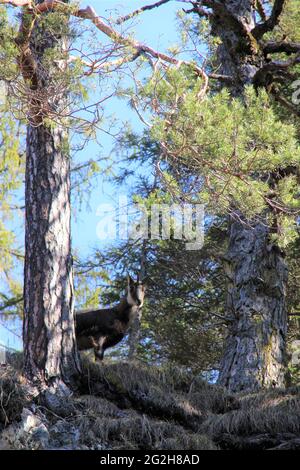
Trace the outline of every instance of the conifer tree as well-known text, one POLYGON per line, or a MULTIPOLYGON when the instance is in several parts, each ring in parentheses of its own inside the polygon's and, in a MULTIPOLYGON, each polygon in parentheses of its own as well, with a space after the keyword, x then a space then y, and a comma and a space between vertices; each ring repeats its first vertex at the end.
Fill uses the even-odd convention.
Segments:
POLYGON ((285 295, 287 280, 287 268, 284 258, 284 246, 296 236, 295 221, 298 207, 297 182, 299 175, 299 145, 297 139, 297 127, 292 125, 290 120, 281 123, 274 101, 289 108, 296 117, 298 112, 291 99, 286 97, 296 73, 299 60, 299 44, 293 42, 292 15, 285 16, 285 7, 293 8, 295 4, 280 0, 267 3, 265 13, 261 2, 227 0, 223 1, 204 0, 195 3, 189 12, 207 20, 210 34, 218 39, 211 65, 211 76, 229 91, 217 91, 206 99, 199 96, 197 85, 178 71, 169 71, 168 86, 158 80, 154 84, 161 88, 155 100, 162 102, 160 118, 154 127, 154 137, 163 144, 164 153, 173 159, 175 165, 202 177, 199 187, 200 200, 227 210, 230 215, 229 246, 224 262, 228 285, 227 314, 231 319, 219 380, 221 384, 234 391, 274 386, 282 387, 285 383, 287 316, 285 295), (286 36, 280 40, 277 26, 281 19, 287 24, 286 36))
POLYGON ((296 19, 295 3, 278 0, 271 2, 233 1, 204 0, 192 3, 192 8, 186 12, 199 18, 199 24, 187 24, 188 31, 197 35, 202 31, 211 54, 204 73, 199 72, 199 65, 192 61, 169 61, 178 67, 156 67, 152 78, 139 91, 132 101, 135 107, 140 102, 154 113, 152 124, 151 137, 161 145, 161 161, 157 171, 172 196, 207 203, 207 209, 229 214, 230 229, 228 251, 223 260, 228 283, 227 316, 231 318, 219 380, 221 384, 234 391, 259 389, 263 387, 285 386, 287 321, 286 301, 287 269, 283 250, 297 235, 295 222, 299 206, 298 198, 299 158, 298 127, 294 122, 299 113, 292 100, 292 91, 299 66, 299 43, 295 42, 296 19), (192 191, 188 194, 179 186, 190 177, 192 191), (282 120, 285 107, 295 117, 282 120), (208 94, 208 78, 212 90, 208 94), (203 28, 203 17, 207 24, 203 28))

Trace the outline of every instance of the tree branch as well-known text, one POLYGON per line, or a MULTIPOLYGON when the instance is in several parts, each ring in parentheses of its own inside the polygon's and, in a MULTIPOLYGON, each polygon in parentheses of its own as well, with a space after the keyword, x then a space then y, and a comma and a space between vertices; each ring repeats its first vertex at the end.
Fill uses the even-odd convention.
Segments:
POLYGON ((210 79, 222 81, 226 83, 233 83, 234 80, 232 76, 220 74, 214 73, 209 73, 208 76, 210 79))
POLYGON ((116 24, 120 24, 126 21, 127 21, 143 12, 149 10, 151 10, 171 1, 173 0, 161 0, 153 4, 147 5, 144 6, 124 16, 119 18, 116 22, 116 24))
POLYGON ((32 2, 32 0, 0 0, 0 4, 8 4, 15 7, 25 7, 25 6, 29 9, 34 9, 36 13, 41 13, 52 10, 53 9, 59 5, 66 7, 66 5, 63 1, 57 0, 46 0, 42 3, 35 5, 32 2))
POLYGON ((278 42, 274 41, 271 41, 264 43, 262 47, 265 54, 280 53, 282 53, 291 54, 300 52, 300 43, 283 41, 278 42))
POLYGON ((31 7, 32 5, 32 0, 1 0, 0 3, 1 4, 8 4, 17 7, 21 7, 26 6, 31 7))
MULTIPOLYGON (((150 47, 131 38, 122 35, 114 29, 108 24, 104 22, 92 7, 90 5, 84 9, 80 9, 76 11, 72 11, 72 15, 83 19, 87 19, 93 22, 97 29, 98 29, 112 40, 113 42, 127 46, 131 48, 136 52, 132 57, 134 61, 141 53, 149 54, 152 57, 177 66, 186 65, 192 68, 198 76, 202 77, 204 83, 201 91, 199 94, 199 98, 205 95, 208 87, 208 76, 200 67, 187 61, 182 61, 168 55, 155 50, 150 47)), ((34 6, 34 11, 36 15, 49 11, 58 7, 66 8, 68 6, 65 3, 59 0, 45 0, 44 2, 34 6)), ((9 3, 15 6, 27 6, 27 8, 32 8, 32 4, 31 0, 10 0, 9 3), (23 3, 20 5, 20 1, 23 3)), ((8 0, 0 0, 0 3, 8 3, 8 0)))
POLYGON ((21 296, 17 297, 11 298, 7 300, 0 305, 0 312, 4 311, 5 310, 10 307, 15 306, 22 302, 23 302, 23 296, 21 296))
POLYGON ((271 94, 273 95, 275 100, 286 108, 293 114, 298 117, 300 117, 300 109, 292 103, 289 101, 283 96, 274 88, 271 89, 271 94))
POLYGON ((133 48, 136 52, 135 58, 142 53, 148 54, 152 57, 177 66, 184 65, 190 66, 194 70, 197 75, 202 77, 204 83, 199 97, 203 97, 206 92, 208 87, 208 77, 204 71, 199 67, 186 61, 182 61, 168 55, 155 50, 144 44, 140 43, 129 37, 124 37, 101 19, 92 7, 88 6, 86 9, 75 12, 74 15, 82 18, 91 20, 99 30, 111 38, 113 42, 116 42, 133 48))
POLYGON ((274 3, 272 11, 270 17, 263 23, 257 25, 252 31, 252 35, 257 39, 259 39, 266 33, 273 30, 278 23, 284 7, 287 1, 288 0, 275 0, 274 3))
POLYGON ((253 84, 256 86, 264 86, 269 85, 272 81, 276 81, 275 75, 281 73, 281 74, 286 73, 287 69, 292 66, 300 63, 300 52, 294 57, 285 61, 275 61, 267 63, 257 71, 253 79, 253 84))
POLYGON ((199 2, 190 2, 193 6, 191 9, 187 10, 183 9, 184 12, 188 14, 191 13, 195 13, 202 17, 210 18, 212 15, 211 13, 201 6, 199 2))
POLYGON ((261 0, 255 0, 255 7, 262 20, 265 22, 267 19, 266 13, 263 5, 263 1, 261 0))

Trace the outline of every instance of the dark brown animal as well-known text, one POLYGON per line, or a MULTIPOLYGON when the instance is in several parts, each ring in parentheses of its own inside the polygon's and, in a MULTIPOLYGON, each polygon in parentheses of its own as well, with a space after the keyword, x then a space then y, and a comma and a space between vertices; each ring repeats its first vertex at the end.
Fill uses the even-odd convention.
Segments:
POLYGON ((76 313, 76 336, 78 349, 83 350, 94 349, 95 360, 102 360, 106 349, 114 346, 122 340, 134 318, 138 315, 144 300, 145 287, 142 281, 138 278, 136 282, 128 275, 128 283, 126 295, 119 304, 111 308, 80 312, 76 313))

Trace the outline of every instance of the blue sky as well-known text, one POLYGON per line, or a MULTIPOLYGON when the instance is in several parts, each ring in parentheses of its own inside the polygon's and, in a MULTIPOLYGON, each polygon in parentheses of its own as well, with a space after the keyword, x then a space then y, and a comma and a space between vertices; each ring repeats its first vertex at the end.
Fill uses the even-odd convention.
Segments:
MULTIPOLYGON (((118 194, 115 187, 106 182, 106 176, 100 174, 94 182, 94 187, 88 200, 88 205, 84 203, 80 209, 77 205, 73 205, 72 232, 73 249, 81 256, 88 256, 94 248, 102 249, 103 243, 97 238, 96 229, 99 218, 96 214, 98 206, 103 203, 112 203, 117 200, 118 194)), ((175 23, 176 12, 182 5, 174 1, 148 12, 144 13, 134 20, 134 29, 136 39, 149 45, 158 50, 163 51, 178 41, 175 23)), ((88 5, 93 6, 100 16, 107 17, 114 14, 116 9, 121 16, 146 4, 155 3, 150 1, 130 0, 126 1, 104 0, 92 0, 80 3, 81 8, 88 5)), ((133 129, 140 130, 142 125, 127 103, 114 98, 106 103, 109 113, 130 121, 133 129)), ((93 141, 79 154, 80 161, 85 161, 98 154, 109 155, 112 150, 113 140, 104 133, 99 133, 97 140, 101 143, 101 147, 93 141)), ((20 338, 9 332, 8 329, 21 334, 21 321, 13 318, 5 322, 6 328, 3 327, 3 318, 0 317, 0 343, 8 345, 13 348, 20 348, 21 342, 20 338)), ((24 234, 23 229, 24 224, 23 217, 20 213, 12 223, 19 245, 23 245, 24 234)), ((103 39, 103 35, 95 29, 95 41, 103 39)), ((22 206, 23 194, 18 194, 19 202, 22 206)), ((121 191, 126 193, 126 187, 121 191)))
MULTIPOLYGON (((100 219, 96 215, 97 207, 102 203, 114 203, 118 195, 115 188, 105 182, 105 178, 100 175, 95 183, 96 187, 93 191, 89 200, 89 208, 85 207, 80 212, 76 210, 76 217, 73 217, 73 247, 82 255, 87 255, 91 252, 91 248, 102 246, 102 242, 96 238, 96 228, 97 224, 100 219)), ((140 41, 145 43, 158 50, 164 50, 176 42, 177 35, 174 21, 176 12, 181 5, 176 2, 170 2, 170 4, 163 5, 159 8, 144 13, 136 20, 134 29, 136 38, 140 41)), ((83 2, 82 6, 89 5, 94 7, 99 15, 104 16, 109 16, 116 9, 123 15, 151 2, 143 2, 139 0, 119 1, 110 0, 102 1, 94 1, 83 2)), ((109 113, 118 116, 122 115, 122 120, 129 120, 134 129, 141 129, 141 124, 135 114, 125 102, 116 99, 112 99, 105 104, 109 109, 109 113)), ((95 144, 90 144, 87 150, 83 151, 81 157, 84 160, 88 158, 88 154, 97 155, 100 151, 102 155, 109 155, 112 149, 113 141, 106 134, 98 135, 99 142, 101 140, 102 148, 95 144)), ((100 32, 95 37, 100 39, 102 35, 100 32)))

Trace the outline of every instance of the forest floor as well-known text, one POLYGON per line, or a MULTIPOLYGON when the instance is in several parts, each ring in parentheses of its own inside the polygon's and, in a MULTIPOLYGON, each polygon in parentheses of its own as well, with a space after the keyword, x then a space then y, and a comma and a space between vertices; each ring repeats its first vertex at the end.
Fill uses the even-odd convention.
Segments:
POLYGON ((18 357, 0 368, 0 449, 45 449, 158 450, 277 449, 300 449, 300 387, 281 390, 275 389, 249 394, 230 394, 220 387, 208 384, 200 378, 176 368, 146 366, 139 363, 95 363, 86 358, 83 359, 83 374, 78 392, 64 400, 63 406, 54 410, 29 398, 21 368, 22 359, 18 357))

